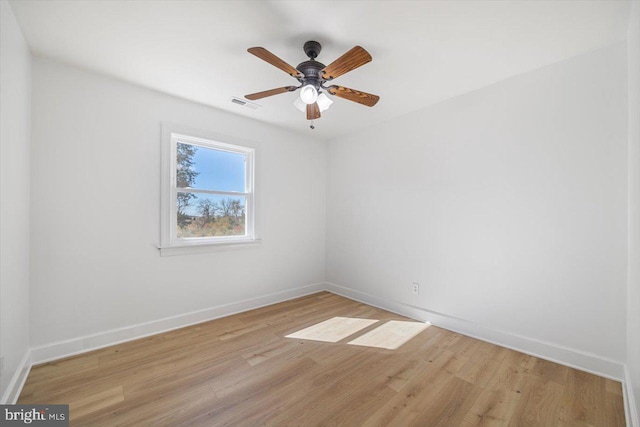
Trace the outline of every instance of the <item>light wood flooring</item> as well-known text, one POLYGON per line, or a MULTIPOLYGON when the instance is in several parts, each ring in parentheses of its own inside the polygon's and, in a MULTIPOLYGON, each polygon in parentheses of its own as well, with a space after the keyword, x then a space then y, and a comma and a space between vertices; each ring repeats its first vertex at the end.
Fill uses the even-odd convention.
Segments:
MULTIPOLYGON (((387 320, 408 320, 401 316, 325 292, 37 366, 32 369, 18 403, 70 404, 71 426, 256 426, 260 425, 295 426, 337 425, 350 426, 592 426, 625 426, 621 384, 616 382, 431 326, 396 350, 363 347, 346 344, 352 337, 333 343, 284 338, 288 334, 337 316, 387 320)), ((384 323, 379 322, 359 332, 364 333, 384 323)))

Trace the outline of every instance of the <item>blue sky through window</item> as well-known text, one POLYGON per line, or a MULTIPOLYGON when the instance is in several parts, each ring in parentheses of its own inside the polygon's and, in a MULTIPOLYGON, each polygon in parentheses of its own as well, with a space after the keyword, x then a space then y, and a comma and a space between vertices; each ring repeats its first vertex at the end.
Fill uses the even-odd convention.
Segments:
POLYGON ((198 173, 192 188, 227 191, 245 192, 245 156, 242 154, 234 153, 199 147, 196 146, 197 150, 193 158, 194 163, 193 168, 198 173))

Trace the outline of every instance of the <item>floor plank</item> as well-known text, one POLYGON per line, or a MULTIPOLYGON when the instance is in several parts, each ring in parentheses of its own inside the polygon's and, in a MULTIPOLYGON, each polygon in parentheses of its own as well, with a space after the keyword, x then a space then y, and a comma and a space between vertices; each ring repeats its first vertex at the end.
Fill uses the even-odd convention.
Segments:
POLYGON ((70 403, 71 426, 254 426, 259 425, 428 426, 625 426, 621 384, 619 383, 432 326, 424 330, 395 350, 349 345, 349 341, 391 320, 410 320, 394 314, 326 292, 308 296, 37 366, 32 369, 18 403, 70 403), (376 323, 338 342, 321 342, 290 338, 285 336, 335 317, 378 319, 376 323))

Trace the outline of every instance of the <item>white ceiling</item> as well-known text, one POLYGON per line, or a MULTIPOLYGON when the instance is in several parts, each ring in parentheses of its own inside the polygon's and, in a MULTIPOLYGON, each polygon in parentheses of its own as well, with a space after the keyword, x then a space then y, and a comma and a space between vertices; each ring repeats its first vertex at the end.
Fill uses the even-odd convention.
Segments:
POLYGON ((630 1, 339 1, 48 1, 12 0, 11 5, 26 38, 34 53, 92 70, 160 91, 302 132, 312 132, 323 139, 348 133, 531 70, 626 39, 630 1), (339 98, 316 124, 316 130, 310 131, 305 116, 291 104, 298 92, 282 94, 260 100, 261 109, 253 110, 230 103, 231 97, 294 84, 295 80, 282 71, 246 52, 251 46, 263 46, 294 66, 307 59, 302 50, 303 43, 311 39, 319 41, 324 48, 317 60, 327 65, 354 45, 361 45, 371 53, 374 61, 335 80, 337 84, 379 95, 382 100, 372 109, 339 98))

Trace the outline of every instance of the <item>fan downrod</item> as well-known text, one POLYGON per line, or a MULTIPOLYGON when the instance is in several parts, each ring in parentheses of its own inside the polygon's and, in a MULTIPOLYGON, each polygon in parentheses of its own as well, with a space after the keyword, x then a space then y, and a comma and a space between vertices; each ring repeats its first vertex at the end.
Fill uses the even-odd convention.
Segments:
POLYGON ((319 42, 315 41, 308 41, 304 44, 303 48, 305 53, 311 60, 315 60, 315 59, 319 54, 320 53, 322 48, 319 42))
POLYGON ((319 54, 322 48, 319 42, 315 41, 307 41, 303 47, 305 53, 310 59, 301 63, 296 68, 304 77, 298 80, 304 84, 310 84, 315 85, 316 89, 320 89, 320 87, 324 82, 321 75, 321 70, 325 68, 325 65, 319 62, 315 59, 319 54))

